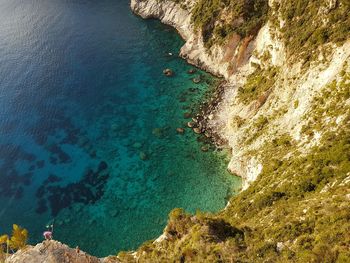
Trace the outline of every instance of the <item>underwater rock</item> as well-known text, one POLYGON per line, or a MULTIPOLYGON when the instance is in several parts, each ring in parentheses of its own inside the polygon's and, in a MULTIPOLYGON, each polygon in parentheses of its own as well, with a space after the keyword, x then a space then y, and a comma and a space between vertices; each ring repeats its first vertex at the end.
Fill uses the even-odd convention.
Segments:
POLYGON ((92 158, 96 158, 97 154, 96 155, 96 150, 91 150, 93 151, 89 152, 90 157, 92 158))
POLYGON ((188 122, 187 125, 189 128, 193 128, 197 127, 197 124, 196 123, 191 121, 192 122, 188 122))
POLYGON ((99 200, 103 195, 105 186, 109 177, 107 170, 107 164, 103 161, 101 161, 95 173, 91 168, 87 173, 85 173, 81 180, 75 183, 71 183, 65 186, 61 186, 54 183, 60 180, 55 177, 51 177, 51 179, 46 179, 38 189, 36 193, 37 198, 39 198, 36 212, 41 214, 45 209, 46 201, 50 206, 52 216, 56 216, 62 209, 70 207, 74 204, 78 203, 87 204, 93 204, 99 200))
POLYGON ((109 215, 112 217, 117 217, 119 213, 119 210, 115 209, 112 209, 108 211, 109 215))
POLYGON ((96 223, 95 219, 89 219, 88 222, 89 225, 92 225, 96 223))
POLYGON ((146 159, 147 161, 148 157, 146 153, 144 152, 140 152, 139 156, 141 160, 145 161, 146 159))
POLYGON ((119 125, 117 124, 113 124, 112 123, 111 128, 113 131, 118 131, 119 129, 119 125))
POLYGON ((200 128, 193 128, 193 131, 197 134, 201 134, 202 132, 200 128))
POLYGON ((88 139, 84 137, 80 137, 77 144, 82 147, 83 147, 89 143, 89 140, 88 139))
POLYGON ((50 174, 49 176, 45 181, 49 182, 47 183, 52 183, 59 182, 63 179, 53 174, 50 174))
POLYGON ((194 74, 196 71, 196 69, 192 68, 188 70, 187 73, 190 74, 194 74))
POLYGON ((209 148, 208 146, 202 146, 201 149, 201 151, 206 152, 208 152, 209 148))
POLYGON ((40 214, 45 213, 48 209, 46 202, 44 199, 40 199, 38 203, 38 206, 36 210, 36 213, 40 214))
POLYGON ((38 198, 42 198, 46 192, 45 186, 43 185, 42 185, 37 189, 36 193, 36 197, 38 198))
POLYGON ((170 69, 168 68, 163 70, 163 74, 168 77, 174 76, 172 75, 174 74, 173 71, 170 69))
POLYGON ((157 137, 160 138, 163 136, 163 133, 161 128, 155 128, 152 130, 152 134, 157 137))
POLYGON ((201 82, 201 78, 200 77, 196 77, 192 79, 193 83, 197 84, 201 82))
POLYGON ((184 134, 185 130, 182 128, 178 128, 176 129, 177 133, 182 134, 184 134))
POLYGON ((133 148, 138 149, 142 148, 142 143, 138 142, 135 142, 132 146, 133 148))
POLYGON ((98 172, 100 172, 108 168, 108 166, 106 162, 105 161, 101 161, 98 167, 98 172))
POLYGON ((184 118, 187 119, 191 118, 191 113, 187 112, 186 111, 183 115, 184 118))
POLYGON ((26 186, 30 185, 32 181, 33 173, 27 173, 22 176, 22 180, 21 180, 23 185, 26 186))
POLYGON ((52 144, 46 149, 49 151, 59 159, 60 163, 70 163, 72 161, 70 156, 65 152, 63 151, 61 147, 56 144, 52 144))
POLYGON ((14 194, 15 199, 19 199, 23 197, 23 191, 24 193, 23 187, 19 187, 16 189, 15 196, 14 194))
POLYGON ((179 102, 186 102, 187 99, 185 95, 181 95, 179 98, 179 102))
POLYGON ((18 174, 17 168, 16 161, 23 160, 27 162, 32 166, 37 157, 33 154, 27 152, 23 150, 20 146, 9 144, 2 144, 0 147, 0 172, 1 176, 0 191, 0 196, 11 197, 15 197, 17 200, 23 196, 23 186, 27 186, 32 183, 33 173, 29 172, 22 174, 18 174))

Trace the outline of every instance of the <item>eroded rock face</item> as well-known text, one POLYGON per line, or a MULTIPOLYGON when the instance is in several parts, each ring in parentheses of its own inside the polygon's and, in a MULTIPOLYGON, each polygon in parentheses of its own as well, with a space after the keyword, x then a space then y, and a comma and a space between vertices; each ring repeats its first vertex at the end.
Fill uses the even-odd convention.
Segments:
POLYGON ((135 0, 131 0, 131 8, 134 13, 144 18, 154 18, 158 19, 163 23, 171 26, 177 29, 180 34, 185 40, 189 39, 192 34, 192 28, 190 18, 190 13, 186 10, 182 9, 179 5, 172 1, 163 1, 153 0, 149 1, 135 0))
POLYGON ((161 0, 131 0, 131 8, 134 13, 144 18, 154 18, 158 19, 163 23, 171 26, 175 28, 186 42, 180 51, 180 56, 187 60, 189 63, 201 68, 213 74, 230 79, 232 75, 236 72, 239 67, 247 62, 254 47, 254 38, 249 37, 242 39, 237 35, 234 35, 227 45, 214 45, 208 50, 205 46, 200 30, 194 28, 191 22, 191 9, 198 0, 190 0, 186 1, 187 11, 173 1, 161 0))
POLYGON ((18 251, 14 254, 7 258, 6 263, 63 263, 67 262, 72 263, 114 263, 119 262, 117 259, 109 258, 100 259, 92 256, 78 249, 73 249, 64 244, 54 240, 47 240, 40 243, 35 246, 28 246, 25 248, 18 251))

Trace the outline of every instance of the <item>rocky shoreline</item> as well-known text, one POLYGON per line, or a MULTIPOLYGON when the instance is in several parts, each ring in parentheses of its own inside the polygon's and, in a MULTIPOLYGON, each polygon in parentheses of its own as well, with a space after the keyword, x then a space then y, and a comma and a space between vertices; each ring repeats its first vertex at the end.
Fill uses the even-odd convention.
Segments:
MULTIPOLYGON (((190 10, 195 1, 192 0, 186 1, 187 9, 183 9, 180 4, 170 0, 149 0, 145 1, 141 0, 131 0, 130 6, 133 13, 145 19, 158 19, 164 24, 168 25, 176 29, 185 42, 180 51, 180 57, 184 58, 188 63, 208 72, 216 76, 224 77, 227 81, 231 78, 234 72, 231 69, 232 65, 231 60, 243 61, 248 49, 244 49, 239 59, 235 54, 227 51, 230 51, 227 46, 215 46, 208 51, 203 41, 201 33, 193 27, 190 10)), ((234 44, 238 47, 241 40, 239 38, 234 44)))
POLYGON ((223 148, 228 145, 226 140, 220 136, 217 130, 211 125, 210 126, 210 122, 214 117, 215 113, 218 109, 218 107, 223 99, 225 88, 226 83, 227 82, 223 81, 217 85, 209 100, 202 102, 197 112, 193 118, 192 116, 192 120, 187 123, 187 126, 192 129, 194 133, 203 135, 215 146, 218 148, 223 148))
MULTIPOLYGON (((228 146, 227 140, 221 136, 219 132, 209 123, 214 117, 219 106, 224 97, 225 87, 228 81, 228 66, 226 62, 222 62, 222 55, 224 50, 217 51, 220 56, 212 55, 208 55, 198 33, 197 34, 191 24, 190 13, 186 10, 182 9, 179 5, 172 1, 164 0, 166 1, 148 0, 150 1, 131 0, 131 10, 137 15, 145 19, 158 19, 163 23, 175 28, 186 43, 181 49, 179 55, 190 64, 195 66, 212 74, 217 77, 223 77, 226 79, 220 82, 211 96, 209 100, 203 102, 200 106, 198 110, 192 118, 192 120, 187 123, 187 127, 193 130, 193 132, 204 137, 218 148, 223 148, 228 146)), ((193 83, 201 82, 193 79, 193 83)))

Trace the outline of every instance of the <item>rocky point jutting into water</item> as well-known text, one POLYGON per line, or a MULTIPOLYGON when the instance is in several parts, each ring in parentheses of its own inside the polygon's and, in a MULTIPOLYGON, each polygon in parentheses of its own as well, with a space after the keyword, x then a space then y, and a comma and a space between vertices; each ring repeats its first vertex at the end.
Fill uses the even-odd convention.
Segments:
POLYGON ((216 214, 199 213, 191 215, 180 209, 174 209, 170 214, 168 224, 162 236, 153 241, 147 242, 134 252, 119 252, 117 261, 126 262, 350 262, 350 256, 350 98, 350 2, 345 0, 302 1, 294 0, 258 0, 254 1, 236 0, 223 1, 189 0, 131 0, 131 9, 143 18, 156 18, 177 29, 186 42, 179 54, 191 63, 216 75, 224 76, 226 83, 220 89, 220 97, 202 117, 205 128, 216 134, 233 149, 229 170, 243 178, 243 191, 231 199, 225 210, 216 214))

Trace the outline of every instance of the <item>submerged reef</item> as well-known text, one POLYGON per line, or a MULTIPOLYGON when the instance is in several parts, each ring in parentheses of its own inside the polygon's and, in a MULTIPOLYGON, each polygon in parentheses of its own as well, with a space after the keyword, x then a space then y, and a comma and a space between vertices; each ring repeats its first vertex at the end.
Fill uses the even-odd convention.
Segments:
POLYGON ((61 181, 60 177, 54 175, 50 175, 37 190, 36 195, 38 199, 36 212, 40 214, 45 212, 50 208, 52 216, 56 216, 62 209, 70 207, 73 203, 92 204, 99 200, 104 195, 104 188, 109 177, 107 162, 101 161, 96 171, 89 169, 83 176, 80 181, 63 186, 57 185, 61 181))

